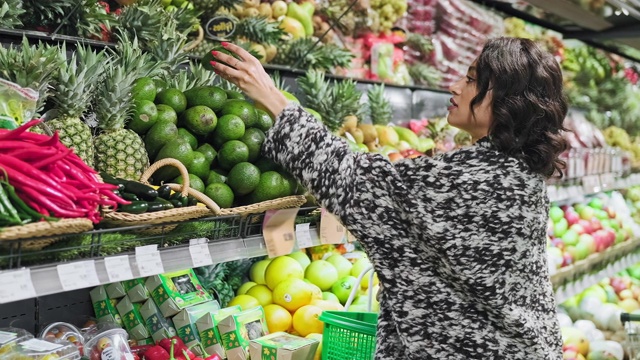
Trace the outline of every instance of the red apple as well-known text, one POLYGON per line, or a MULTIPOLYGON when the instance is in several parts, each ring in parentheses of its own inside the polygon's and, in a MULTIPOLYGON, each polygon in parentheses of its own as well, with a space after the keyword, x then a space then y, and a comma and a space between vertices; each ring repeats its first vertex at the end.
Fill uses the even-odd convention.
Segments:
POLYGON ((562 267, 564 267, 572 264, 573 262, 573 258, 570 253, 565 252, 563 255, 563 260, 562 267))
POLYGON ((607 235, 607 237, 608 245, 611 246, 615 243, 616 237, 616 232, 610 229, 606 229, 603 231, 606 231, 607 235))
POLYGON ((581 219, 578 223, 583 228, 585 233, 590 234, 592 234, 594 231, 592 224, 589 221, 581 219))
POLYGON ((567 211, 565 214, 565 218, 570 226, 574 225, 575 224, 580 220, 581 216, 577 213, 573 211, 567 211))
POLYGON ((574 231, 579 234, 577 235, 581 235, 587 232, 585 230, 579 223, 576 223, 572 225, 571 224, 570 229, 574 231))
POLYGON ((613 288, 616 293, 616 294, 620 294, 620 292, 627 289, 628 288, 623 279, 619 278, 612 278, 610 282, 610 284, 613 288))
POLYGON ((594 219, 590 221, 593 231, 595 231, 599 230, 603 228, 601 223, 599 219, 594 218, 594 219))

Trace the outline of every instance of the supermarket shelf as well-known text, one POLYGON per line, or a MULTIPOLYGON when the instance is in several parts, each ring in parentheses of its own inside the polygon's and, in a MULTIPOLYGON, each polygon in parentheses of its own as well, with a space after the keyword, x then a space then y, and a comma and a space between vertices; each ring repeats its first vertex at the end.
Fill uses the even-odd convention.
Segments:
POLYGON ((569 298, 578 294, 601 281, 601 280, 627 268, 640 261, 640 239, 634 239, 616 245, 600 253, 593 254, 583 260, 579 261, 572 265, 560 269, 555 274, 551 275, 551 281, 555 290, 557 304, 563 302, 569 298))
MULTIPOLYGON (((267 255, 267 250, 264 239, 261 235, 249 238, 208 242, 208 249, 214 264, 242 259, 259 257, 267 255)), ((31 278, 36 296, 38 297, 69 291, 64 289, 57 269, 58 264, 30 267, 31 278)), ((171 272, 194 267, 192 255, 188 246, 179 246, 159 250, 164 272, 171 272)), ((90 285, 90 287, 111 283, 105 263, 105 258, 80 260, 93 262, 97 276, 98 282, 90 285)), ((128 259, 128 263, 131 268, 133 277, 120 279, 125 280, 141 277, 134 253, 125 254, 128 259)), ((320 245, 317 229, 311 229, 310 233, 312 246, 320 245)), ((0 296, 0 304, 5 302, 0 296)), ((31 297, 23 297, 26 299, 31 297)), ((12 299, 16 301, 20 299, 12 299)))
POLYGON ((577 179, 563 184, 550 184, 547 188, 549 198, 551 202, 560 205, 570 205, 577 202, 580 202, 586 198, 603 192, 626 189, 631 187, 640 185, 640 174, 630 174, 629 176, 619 177, 609 177, 594 175, 585 177, 581 179, 577 179))

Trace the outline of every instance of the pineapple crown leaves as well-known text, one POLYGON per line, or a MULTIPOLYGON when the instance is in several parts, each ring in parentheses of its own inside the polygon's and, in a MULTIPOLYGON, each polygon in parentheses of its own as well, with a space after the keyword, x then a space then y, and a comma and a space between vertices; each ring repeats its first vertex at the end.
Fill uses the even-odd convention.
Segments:
POLYGON ((50 0, 46 1, 38 0, 23 0, 23 9, 29 9, 29 11, 22 14, 22 22, 28 27, 43 27, 50 26, 57 23, 62 18, 73 8, 74 4, 67 0, 50 0))
POLYGON ((388 125, 392 119, 392 109, 390 101, 385 96, 385 88, 383 83, 379 85, 375 85, 367 91, 367 95, 368 103, 367 112, 370 117, 372 124, 377 125, 388 125))
POLYGON ((405 42, 408 46, 424 55, 431 53, 434 49, 432 41, 428 38, 423 35, 415 33, 408 33, 407 37, 405 42))
POLYGON ((349 67, 354 56, 352 52, 333 44, 316 44, 316 41, 310 38, 302 38, 291 41, 285 45, 284 49, 279 51, 273 62, 284 65, 295 65, 299 68, 306 69, 332 70, 336 67, 349 67))
POLYGON ((284 91, 289 91, 289 86, 287 85, 282 77, 279 72, 274 72, 271 76, 273 82, 277 89, 284 91))
POLYGON ((9 29, 21 27, 23 24, 20 18, 26 11, 23 8, 23 4, 22 0, 5 0, 0 9, 0 27, 9 29))
POLYGON ((131 38, 137 37, 144 47, 147 48, 153 47, 154 41, 163 30, 167 23, 171 21, 169 14, 163 8, 160 0, 141 0, 132 5, 124 7, 122 12, 119 16, 115 31, 121 36, 125 35, 131 38))
POLYGON ((233 9, 237 6, 241 6, 245 0, 195 0, 191 2, 197 10, 202 11, 205 16, 209 17, 213 16, 221 10, 226 10, 228 11, 233 9))
POLYGON ((435 87, 441 82, 442 78, 442 73, 436 68, 427 64, 419 63, 408 66, 408 71, 412 79, 418 83, 423 85, 435 87))
POLYGON ((31 45, 25 36, 20 47, 0 47, 0 77, 13 82, 22 87, 35 89, 39 94, 39 98, 36 107, 36 113, 40 113, 44 109, 44 105, 51 93, 51 87, 55 72, 59 68, 60 64, 64 59, 61 55, 60 47, 54 46, 46 45, 41 42, 36 45, 31 45))
POLYGON ((330 131, 337 131, 342 124, 345 117, 349 115, 362 115, 362 106, 360 106, 360 100, 363 94, 357 89, 355 81, 347 80, 332 83, 325 80, 325 73, 315 70, 309 70, 304 77, 298 78, 298 84, 303 92, 306 106, 318 112, 322 117, 324 123, 330 131))
POLYGON ((216 74, 204 68, 201 64, 197 63, 191 62, 188 70, 183 70, 165 77, 164 80, 170 88, 176 88, 183 92, 193 88, 213 85, 217 76, 216 74))
POLYGON ((264 44, 270 44, 274 45, 280 42, 285 33, 279 26, 279 22, 269 22, 267 18, 262 16, 260 17, 247 17, 237 22, 234 38, 238 38, 242 37, 252 42, 264 44))
POLYGON ((61 33, 69 35, 78 35, 82 37, 103 39, 103 32, 109 31, 112 25, 116 22, 116 18, 111 14, 107 13, 106 9, 96 0, 74 0, 69 2, 72 4, 71 14, 61 29, 61 33))

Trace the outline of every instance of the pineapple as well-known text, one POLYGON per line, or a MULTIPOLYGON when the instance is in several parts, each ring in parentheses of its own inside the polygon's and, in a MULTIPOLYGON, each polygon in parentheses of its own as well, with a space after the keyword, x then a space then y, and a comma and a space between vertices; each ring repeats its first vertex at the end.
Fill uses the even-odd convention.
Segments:
POLYGON ((390 101, 385 97, 384 90, 385 92, 384 84, 376 85, 369 89, 367 93, 368 101, 368 111, 373 125, 388 125, 392 119, 393 113, 390 101))
POLYGON ((336 67, 349 67, 354 56, 352 52, 333 44, 321 44, 310 38, 302 38, 289 41, 283 45, 283 48, 279 50, 273 62, 276 64, 287 65, 299 69, 315 69, 328 71, 332 70, 336 67))
POLYGON ((235 32, 233 33, 234 38, 244 38, 249 41, 262 44, 277 44, 285 34, 283 30, 279 26, 279 22, 269 22, 266 17, 246 17, 237 23, 235 32))
POLYGON ((63 62, 60 67, 51 99, 58 114, 57 118, 46 122, 46 126, 53 131, 59 131, 60 141, 68 147, 73 148, 86 164, 93 167, 94 163, 94 151, 92 141, 92 130, 81 118, 89 108, 92 99, 102 77, 102 73, 109 65, 110 60, 104 51, 98 53, 79 45, 76 54, 72 55, 69 62, 63 62))
POLYGON ((39 94, 39 98, 36 105, 36 113, 39 114, 44 108, 45 103, 51 92, 51 86, 54 75, 62 60, 60 48, 42 44, 41 42, 37 45, 30 45, 25 36, 20 47, 7 48, 0 46, 0 77, 15 83, 22 87, 35 89, 39 94))
POLYGON ((5 0, 3 4, 0 7, 0 28, 6 28, 10 29, 14 28, 18 28, 22 26, 21 15, 25 13, 22 0, 5 0))
POLYGON ((148 49, 153 48, 158 35, 168 36, 172 34, 163 34, 163 27, 167 20, 167 13, 162 6, 160 0, 142 0, 132 5, 125 7, 119 17, 116 32, 121 36, 126 36, 130 38, 136 37, 144 49, 148 49))
POLYGON ((409 74, 415 83, 428 86, 434 87, 438 87, 442 79, 442 75, 440 71, 436 68, 427 64, 417 63, 416 64, 410 65, 408 69, 409 74))
POLYGON ((60 19, 64 19, 65 15, 72 11, 74 4, 67 0, 49 0, 45 1, 41 0, 23 0, 23 9, 26 10, 21 19, 26 28, 50 32, 54 30, 60 19))
POLYGON ((118 57, 111 66, 105 69, 105 78, 103 83, 98 89, 95 96, 95 110, 99 128, 101 132, 94 140, 95 152, 95 165, 96 169, 118 177, 137 181, 149 164, 149 160, 143 140, 133 130, 125 129, 125 125, 131 114, 133 101, 130 94, 134 81, 138 78, 151 75, 157 66, 151 61, 149 54, 143 54, 138 45, 137 39, 131 42, 124 40, 119 46, 119 52, 118 57))
POLYGON ((110 41, 110 28, 112 24, 116 22, 115 17, 109 13, 109 6, 106 2, 93 0, 73 0, 72 2, 76 10, 72 12, 71 16, 64 23, 60 31, 63 34, 88 38, 104 41, 110 41))
POLYGON ((198 10, 203 12, 203 15, 208 18, 212 17, 221 10, 232 10, 237 6, 241 6, 245 0, 192 0, 191 2, 194 6, 194 8, 198 10))
POLYGON ((213 85, 217 77, 215 73, 206 69, 199 63, 189 63, 189 71, 179 71, 166 79, 165 80, 169 87, 176 88, 183 92, 198 87, 213 85))

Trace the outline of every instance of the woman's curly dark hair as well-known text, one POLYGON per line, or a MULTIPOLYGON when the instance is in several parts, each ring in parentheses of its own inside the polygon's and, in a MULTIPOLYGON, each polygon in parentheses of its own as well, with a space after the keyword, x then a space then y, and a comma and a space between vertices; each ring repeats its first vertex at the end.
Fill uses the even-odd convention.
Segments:
POLYGON ((557 157, 566 149, 567 144, 561 133, 566 130, 563 126, 568 107, 562 88, 563 82, 559 65, 552 55, 543 51, 531 40, 515 38, 497 38, 487 42, 476 62, 476 85, 479 92, 471 103, 472 111, 491 91, 493 120, 489 130, 491 141, 502 151, 511 156, 522 158, 534 172, 549 178, 555 174, 563 175, 561 171, 567 165, 557 157))

